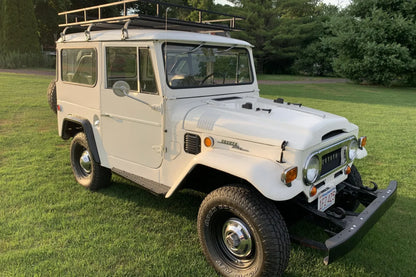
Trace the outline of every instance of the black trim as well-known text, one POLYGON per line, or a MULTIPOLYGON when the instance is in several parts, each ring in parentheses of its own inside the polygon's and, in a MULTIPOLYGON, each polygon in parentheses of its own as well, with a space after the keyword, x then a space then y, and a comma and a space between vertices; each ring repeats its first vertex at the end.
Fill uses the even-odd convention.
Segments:
POLYGON ((339 135, 345 133, 343 130, 336 130, 332 131, 322 136, 322 141, 326 140, 339 135))
POLYGON ((379 219, 391 206, 395 202, 397 189, 397 181, 390 181, 389 186, 384 190, 376 190, 376 185, 373 189, 366 187, 355 187, 345 182, 342 183, 346 189, 354 190, 358 195, 358 199, 366 208, 360 213, 348 212, 336 206, 336 205, 323 212, 318 211, 313 203, 309 204, 297 199, 298 206, 305 210, 309 216, 310 222, 324 227, 331 237, 323 243, 306 238, 301 238, 291 233, 292 240, 306 246, 325 251, 327 255, 324 260, 325 265, 331 263, 344 255, 350 251, 372 227, 379 219))
POLYGON ((201 139, 199 135, 194 134, 190 133, 186 133, 184 137, 184 151, 187 153, 195 155, 199 154, 201 151, 201 139))
POLYGON ((234 97, 217 98, 212 99, 212 100, 217 101, 223 101, 236 100, 241 99, 243 98, 236 96, 232 96, 234 97))
POLYGON ((69 117, 64 119, 62 127, 62 135, 61 137, 65 140, 75 136, 78 132, 84 132, 87 138, 88 143, 92 157, 96 163, 101 164, 99 156, 91 123, 86 119, 78 117, 69 117))
POLYGON ((156 195, 166 195, 166 194, 170 189, 171 188, 162 184, 145 178, 137 175, 126 172, 126 171, 115 168, 112 168, 112 172, 133 182, 140 187, 141 187, 147 190, 156 195))

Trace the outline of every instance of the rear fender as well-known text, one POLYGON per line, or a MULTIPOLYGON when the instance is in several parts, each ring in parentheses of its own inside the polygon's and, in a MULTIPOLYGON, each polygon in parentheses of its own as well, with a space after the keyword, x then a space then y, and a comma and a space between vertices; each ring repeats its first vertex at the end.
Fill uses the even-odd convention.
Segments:
POLYGON ((84 132, 87 138, 88 143, 90 151, 94 161, 101 165, 101 163, 96 144, 93 130, 91 124, 87 119, 78 117, 69 117, 64 119, 61 132, 61 137, 66 140, 70 138, 75 136, 78 132, 84 132))
POLYGON ((215 149, 215 150, 203 152, 197 155, 188 165, 168 192, 166 197, 170 197, 180 186, 181 183, 185 178, 193 169, 196 165, 203 165, 226 173, 247 181, 266 197, 275 201, 282 201, 291 199, 303 191, 302 184, 299 177, 294 181, 290 187, 281 182, 281 175, 285 168, 279 163, 269 160, 257 157, 245 155, 227 150, 215 149))

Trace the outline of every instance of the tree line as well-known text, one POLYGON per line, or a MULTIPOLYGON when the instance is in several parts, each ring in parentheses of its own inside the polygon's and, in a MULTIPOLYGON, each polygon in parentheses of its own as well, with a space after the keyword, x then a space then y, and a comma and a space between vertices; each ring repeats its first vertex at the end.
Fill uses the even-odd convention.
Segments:
MULTIPOLYGON (((416 84, 416 1, 402 0, 352 0, 348 7, 341 10, 335 6, 325 4, 318 0, 228 0, 230 5, 213 4, 213 0, 163 0, 167 2, 246 17, 244 21, 238 22, 238 26, 243 31, 233 32, 231 36, 248 41, 255 46, 254 53, 257 71, 261 73, 283 73, 325 76, 342 76, 361 83, 389 85, 393 83, 416 84)), ((42 50, 52 50, 60 32, 58 25, 62 19, 57 17, 57 12, 107 3, 115 0, 0 0, 0 67, 2 58, 10 53, 38 53, 42 50)), ((169 16, 194 21, 198 15, 189 11, 169 11, 169 16)), ((147 2, 136 2, 131 8, 142 13, 155 13, 152 4, 147 2)), ((106 13, 118 14, 117 10, 107 8, 106 13)))

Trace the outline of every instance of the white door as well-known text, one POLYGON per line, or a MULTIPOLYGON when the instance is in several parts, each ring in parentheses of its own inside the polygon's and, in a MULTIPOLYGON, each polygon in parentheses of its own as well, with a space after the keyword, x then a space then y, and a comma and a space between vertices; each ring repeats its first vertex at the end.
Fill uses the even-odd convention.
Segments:
POLYGON ((101 130, 104 148, 111 165, 117 167, 118 164, 132 163, 154 168, 160 167, 162 159, 163 140, 162 123, 162 112, 151 108, 151 106, 161 106, 163 100, 157 87, 151 55, 149 48, 129 47, 105 47, 106 57, 106 81, 105 88, 101 92, 101 130), (130 87, 129 95, 142 101, 138 101, 129 97, 121 97, 114 94, 112 88, 115 81, 126 81, 130 87))

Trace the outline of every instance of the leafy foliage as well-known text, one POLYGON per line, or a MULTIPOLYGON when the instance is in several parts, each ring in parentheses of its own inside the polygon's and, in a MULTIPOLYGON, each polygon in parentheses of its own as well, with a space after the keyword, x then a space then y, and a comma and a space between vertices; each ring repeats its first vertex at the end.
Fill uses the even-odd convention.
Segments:
POLYGON ((32 0, 17 0, 19 1, 2 0, 0 8, 0 48, 1 52, 11 52, 11 51, 23 53, 34 53, 40 51, 39 37, 38 36, 36 20, 34 12, 32 0))
POLYGON ((322 32, 323 13, 318 0, 309 1, 305 0, 284 0, 280 1, 272 0, 257 0, 253 1, 243 0, 235 0, 231 1, 240 8, 242 15, 247 18, 243 25, 244 32, 238 33, 237 37, 251 42, 255 46, 254 53, 257 60, 257 67, 259 72, 272 73, 287 73, 292 71, 292 66, 296 60, 307 46, 318 39, 322 32))
POLYGON ((54 68, 55 64, 55 57, 40 53, 41 52, 33 53, 24 53, 13 51, 9 52, 5 52, 0 55, 0 68, 13 68, 11 69, 18 68, 38 67, 47 68, 54 68))
POLYGON ((330 24, 334 37, 330 39, 337 53, 337 57, 334 61, 334 66, 336 71, 350 79, 359 82, 367 82, 375 84, 389 85, 396 80, 404 82, 415 82, 416 74, 416 23, 415 18, 416 2, 401 0, 355 0, 343 16, 339 17, 333 17, 330 24))

